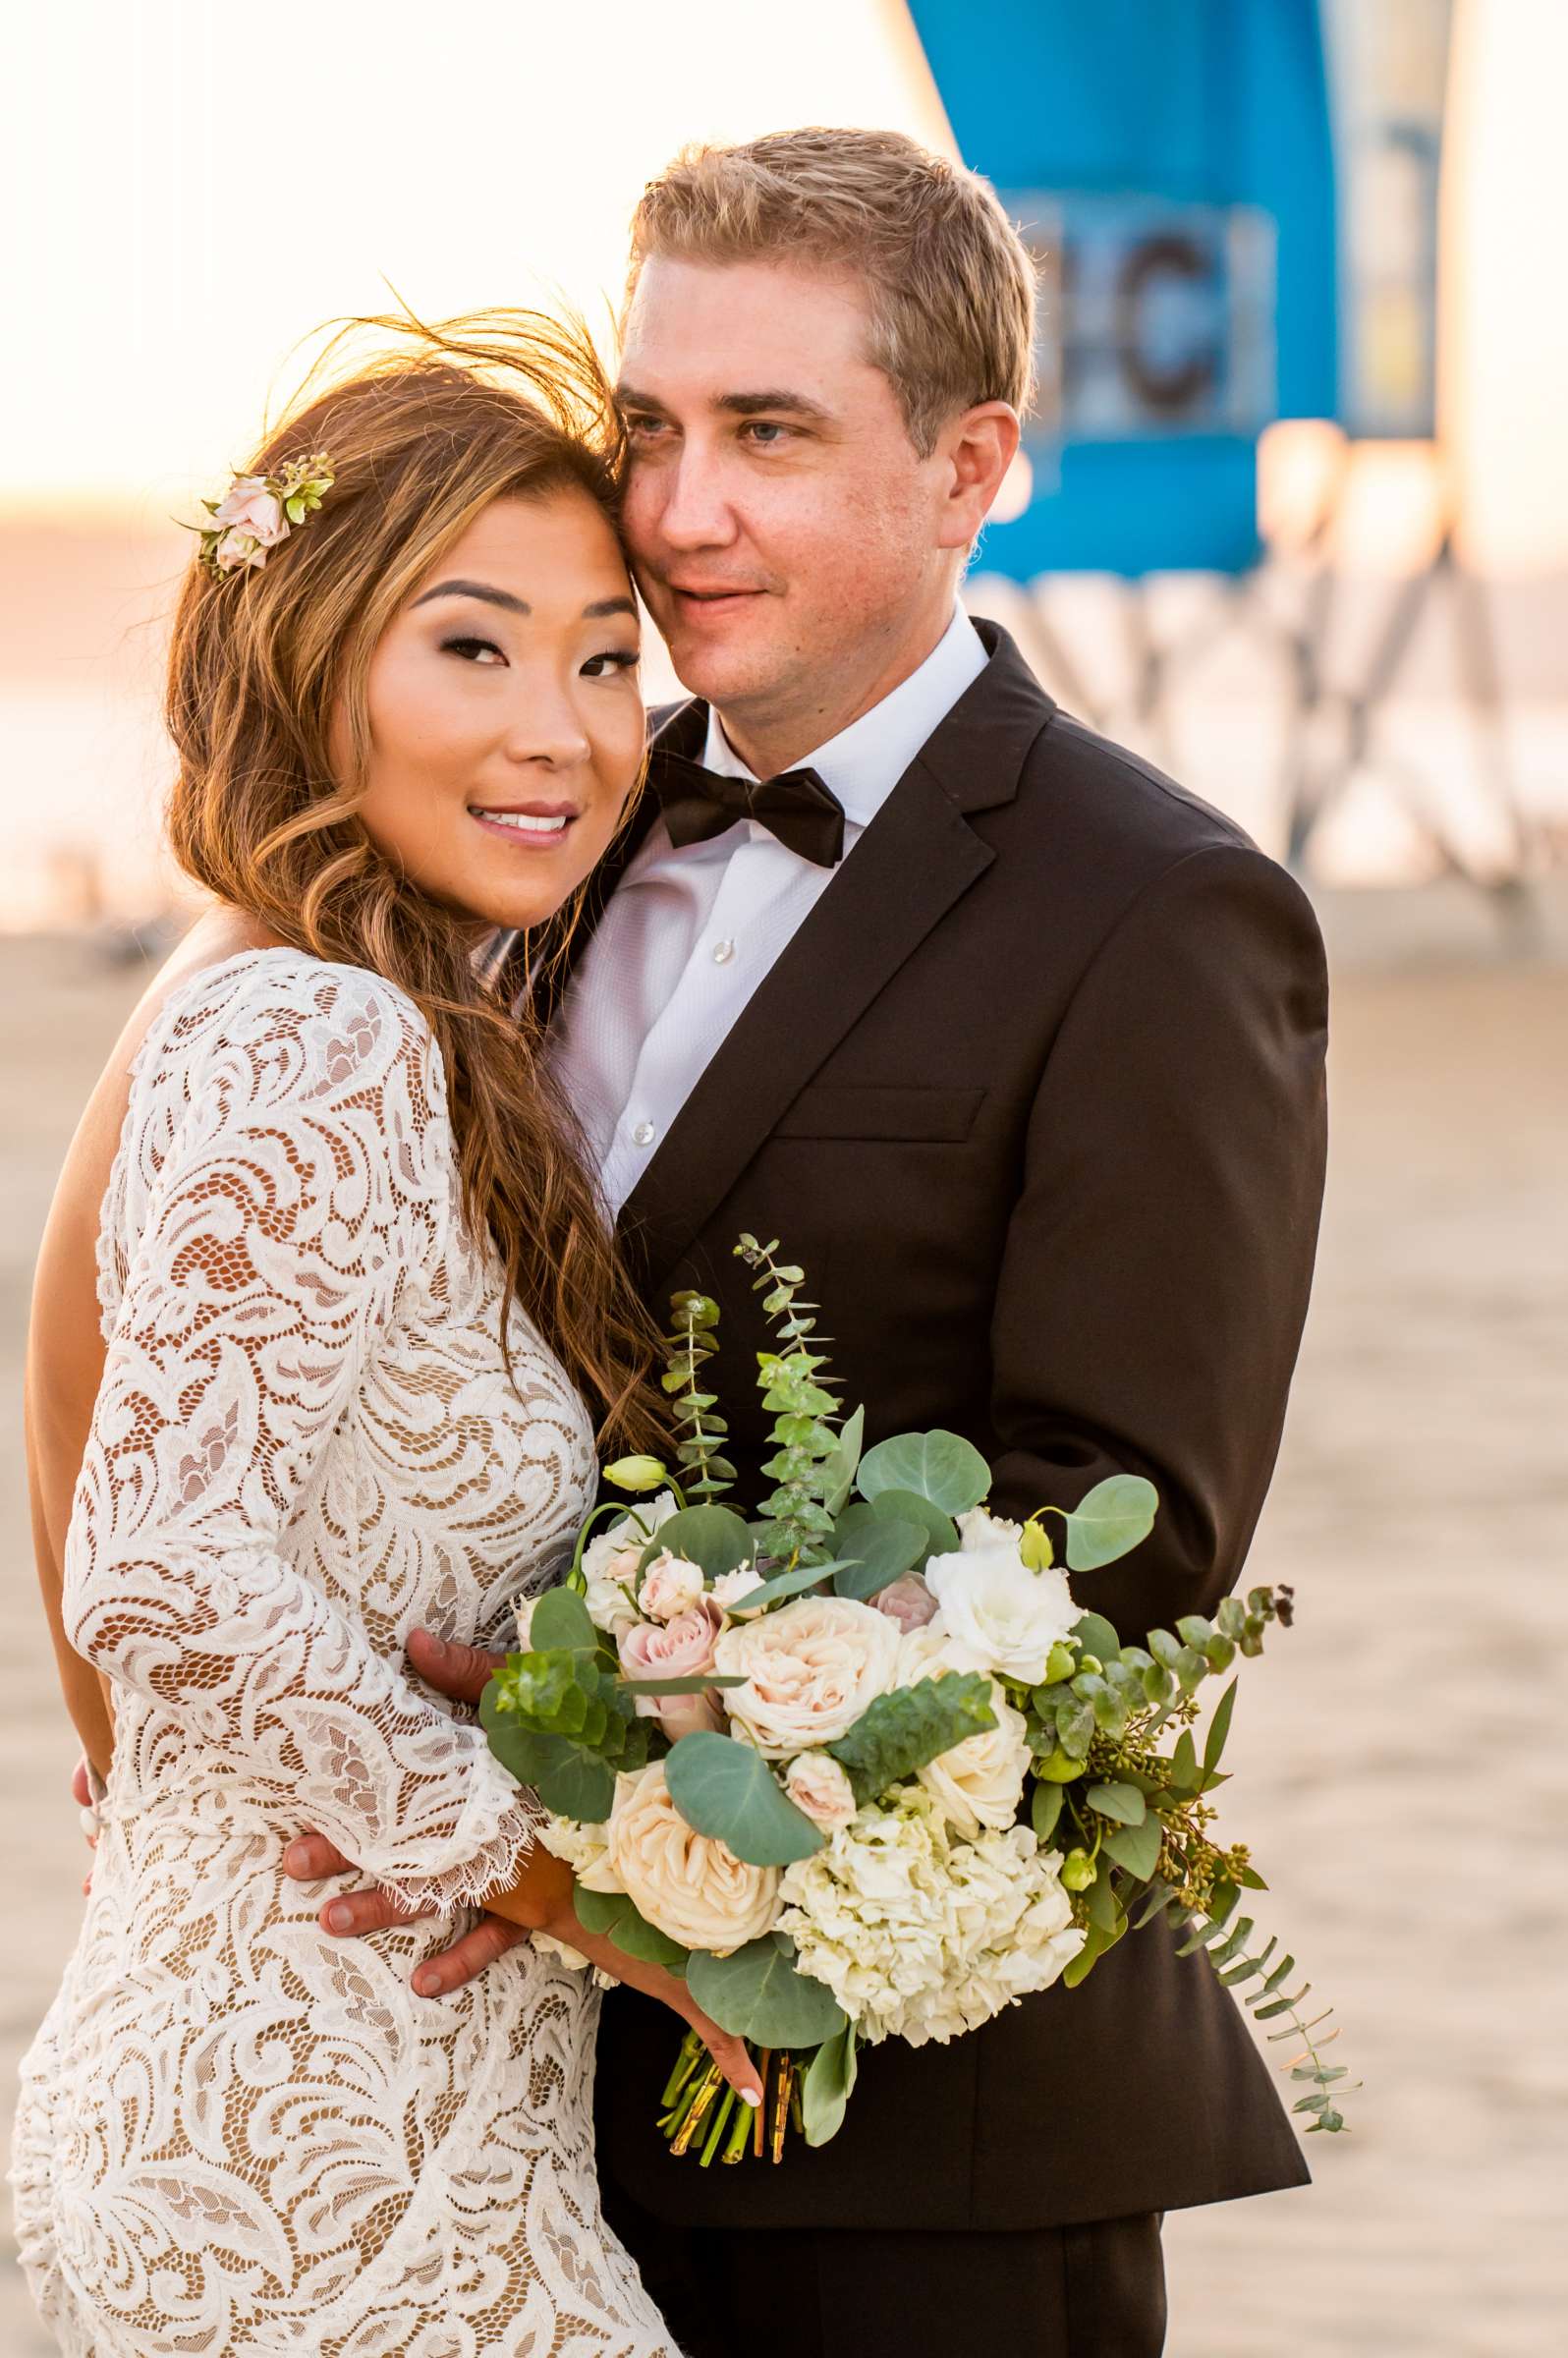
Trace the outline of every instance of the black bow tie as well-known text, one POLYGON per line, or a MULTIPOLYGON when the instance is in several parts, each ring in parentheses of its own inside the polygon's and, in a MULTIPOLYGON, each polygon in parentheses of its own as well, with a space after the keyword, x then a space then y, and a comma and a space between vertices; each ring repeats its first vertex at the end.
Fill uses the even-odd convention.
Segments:
POLYGON ((713 838, 741 819, 753 819, 772 833, 785 846, 812 863, 828 868, 838 865, 843 853, 845 815, 842 805, 812 768, 795 769, 760 782, 715 773, 688 757, 655 745, 649 758, 649 783, 659 803, 672 844, 678 847, 713 838))

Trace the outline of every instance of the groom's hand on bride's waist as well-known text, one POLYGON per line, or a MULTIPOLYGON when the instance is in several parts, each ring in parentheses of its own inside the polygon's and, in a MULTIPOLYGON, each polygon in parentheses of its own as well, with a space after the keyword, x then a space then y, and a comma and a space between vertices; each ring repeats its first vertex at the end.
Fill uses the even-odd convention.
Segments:
MULTIPOLYGON (((526 1928, 487 1912, 476 1926, 447 1949, 421 1962, 412 1981, 420 1995, 443 1995, 471 1981, 505 1952, 531 1937, 526 1928)), ((408 1656, 424 1682, 453 1699, 476 1704, 489 1678, 506 1656, 445 1640, 420 1627, 410 1634, 408 1656)), ((322 1927, 335 1934, 361 1936, 409 1921, 408 1914, 388 1892, 372 1887, 341 1895, 323 1906, 322 1927)), ((326 1836, 307 1832, 291 1843, 284 1853, 284 1871, 297 1881, 317 1881, 360 1871, 326 1836)))

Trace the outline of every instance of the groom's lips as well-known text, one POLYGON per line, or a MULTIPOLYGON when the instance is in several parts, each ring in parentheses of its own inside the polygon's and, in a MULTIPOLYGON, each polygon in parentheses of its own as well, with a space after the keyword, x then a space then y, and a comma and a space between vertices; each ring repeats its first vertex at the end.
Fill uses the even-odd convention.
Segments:
POLYGON ((727 585, 703 585, 667 582, 666 586, 682 614, 695 619, 716 619, 737 611, 744 603, 767 593, 761 590, 727 585))

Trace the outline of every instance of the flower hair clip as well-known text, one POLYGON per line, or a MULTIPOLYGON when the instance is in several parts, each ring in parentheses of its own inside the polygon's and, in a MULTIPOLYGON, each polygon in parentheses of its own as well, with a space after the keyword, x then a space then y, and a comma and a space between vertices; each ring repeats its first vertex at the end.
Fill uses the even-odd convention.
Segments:
POLYGON ((265 477, 238 475, 221 502, 202 502, 213 522, 206 528, 194 527, 200 534, 199 560, 216 580, 247 568, 264 566, 269 552, 318 509, 336 477, 328 454, 319 452, 288 461, 278 474, 265 477))

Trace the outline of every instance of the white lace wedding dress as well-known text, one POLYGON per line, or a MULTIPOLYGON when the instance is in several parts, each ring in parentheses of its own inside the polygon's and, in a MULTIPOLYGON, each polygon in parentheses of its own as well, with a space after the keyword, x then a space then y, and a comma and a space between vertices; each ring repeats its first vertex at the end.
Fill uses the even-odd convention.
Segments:
POLYGON ((107 1362, 67 1545, 66 1618, 75 1645, 112 1678, 118 1716, 113 1769, 84 1925, 56 2000, 24 2065, 14 2174, 22 2261, 40 2311, 70 2358, 228 2358, 228 2353, 310 2353, 312 2358, 675 2358, 674 2345, 598 2210, 589 2110, 595 1999, 580 1977, 526 1946, 445 1998, 416 1997, 409 1974, 470 1922, 473 1895, 510 1873, 531 1841, 531 1807, 472 1724, 408 1674, 402 1641, 416 1621, 470 1642, 503 1633, 520 1589, 544 1581, 589 1496, 592 1434, 576 1391, 520 1314, 512 1326, 515 1391, 500 1359, 497 1267, 464 1234, 439 1052, 412 1001, 373 975, 277 950, 247 953, 177 985, 140 1053, 99 1241, 107 1362), (336 1942, 313 1922, 323 1891, 283 1876, 281 1850, 305 1826, 324 1831, 374 1880, 440 1913, 373 1937, 336 1942))

